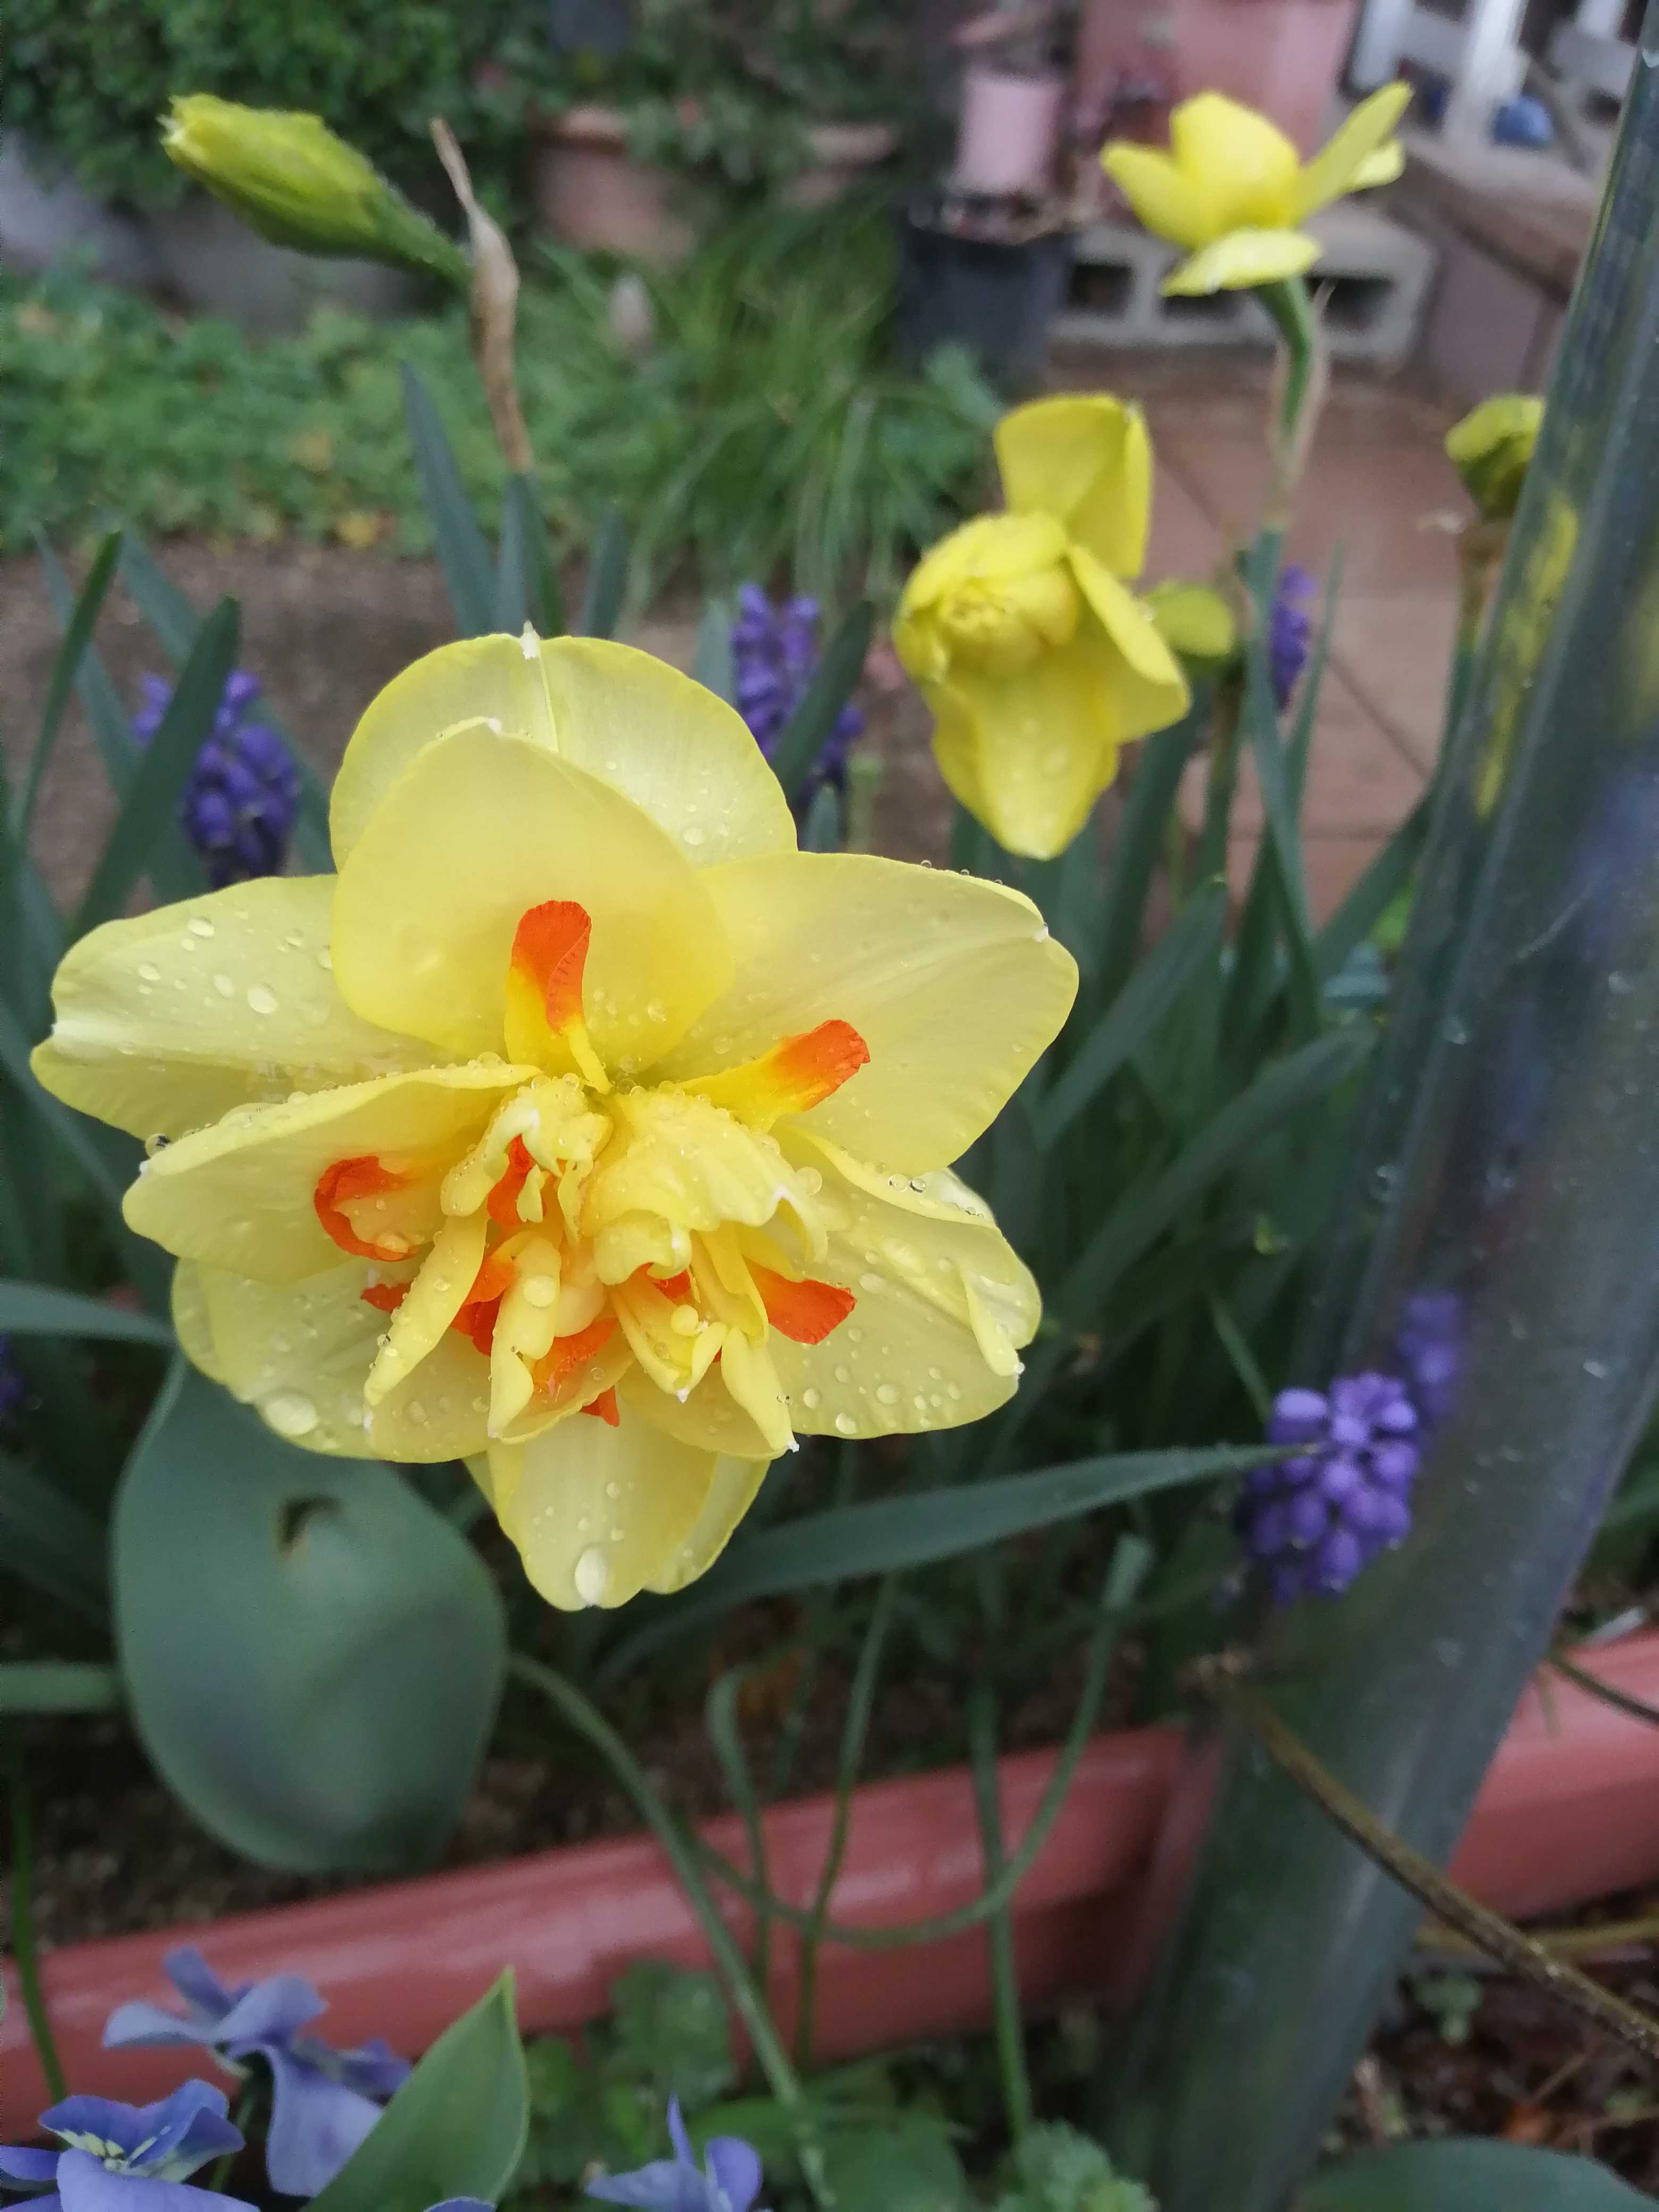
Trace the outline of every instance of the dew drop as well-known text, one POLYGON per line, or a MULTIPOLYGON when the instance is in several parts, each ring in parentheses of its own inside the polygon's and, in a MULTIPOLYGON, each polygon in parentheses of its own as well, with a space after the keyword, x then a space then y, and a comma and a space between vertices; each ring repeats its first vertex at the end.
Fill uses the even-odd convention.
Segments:
POLYGON ((280 1390, 272 1394, 262 1402, 261 1411, 266 1421, 280 1436, 295 1440, 311 1432, 318 1425, 319 1416, 316 1406, 309 1397, 298 1391, 280 1390))
POLYGON ((139 964, 137 971, 140 978, 146 982, 154 983, 161 979, 161 969, 152 963, 145 962, 139 964))
POLYGON ((671 1320, 671 1327, 674 1333, 682 1336, 689 1336, 697 1334, 701 1325, 699 1314, 696 1307, 690 1304, 681 1304, 675 1307, 671 1320))
POLYGON ((666 1008, 660 1000, 653 1000, 647 1003, 645 1010, 647 1020, 654 1024, 660 1024, 666 1020, 666 1008))
POLYGON ((234 981, 229 975, 221 972, 215 974, 212 980, 215 990, 223 998, 229 999, 234 996, 236 988, 234 981))
POLYGON ((837 1382, 843 1384, 849 1382, 851 1379, 851 1370, 845 1364, 836 1365, 834 1371, 835 1378, 837 1382))
POLYGON ((613 1480, 606 1483, 605 1492, 608 1498, 614 1500, 620 1497, 621 1492, 619 1484, 613 1480))
POLYGON ((885 1287, 884 1277, 872 1271, 867 1271, 860 1275, 860 1286, 866 1292, 877 1292, 885 1287))
POLYGON ((210 939, 216 934, 214 923, 198 915, 191 919, 187 925, 188 930, 198 938, 210 939))
POLYGON ((896 1387, 890 1382, 883 1382, 877 1387, 874 1394, 878 1401, 884 1406, 893 1406, 898 1403, 900 1394, 896 1387))
POLYGON ((539 1275, 528 1277, 522 1285, 523 1296, 527 1304, 539 1309, 545 1309, 555 1304, 558 1288, 551 1277, 539 1275))
POLYGON ((821 1394, 816 1388, 809 1387, 802 1392, 802 1403, 809 1410, 815 1410, 821 1404, 821 1394))
POLYGON ((836 1415, 834 1425, 838 1433, 849 1437, 856 1435, 859 1424, 850 1413, 843 1412, 836 1415))
POLYGON ((317 954, 317 965, 325 971, 331 971, 332 967, 331 954, 328 948, 321 948, 317 954))
POLYGON ((427 1413, 423 1403, 419 1401, 411 1401, 406 1409, 407 1417, 413 1425, 423 1425, 427 1419, 427 1413))
POLYGON ((609 1586, 611 1577, 610 1565, 603 1551, 596 1546, 590 1546, 579 1555, 574 1568, 574 1581, 577 1594, 585 1605, 596 1605, 601 1601, 609 1586))
POLYGON ((277 1001, 274 993, 263 984, 257 984, 249 988, 246 993, 246 1001, 251 1010, 260 1016, 270 1016, 276 1011, 277 1001))
POLYGON ((705 842, 705 832, 700 825, 692 823, 683 830, 683 841, 687 846, 694 848, 701 846, 705 842))

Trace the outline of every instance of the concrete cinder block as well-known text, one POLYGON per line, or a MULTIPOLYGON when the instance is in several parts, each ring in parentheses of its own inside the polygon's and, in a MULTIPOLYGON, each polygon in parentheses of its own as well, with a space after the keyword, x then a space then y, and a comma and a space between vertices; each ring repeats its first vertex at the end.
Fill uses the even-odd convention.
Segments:
MULTIPOLYGON (((1068 301, 1051 329, 1055 339, 1117 348, 1272 343, 1273 327, 1258 303, 1246 293, 1225 292, 1198 297, 1163 295, 1160 283, 1179 257, 1177 251, 1130 222, 1101 222, 1079 234, 1068 301)), ((1346 203, 1319 215, 1308 224, 1325 249, 1312 276, 1321 291, 1327 343, 1333 357, 1398 367, 1412 353, 1437 258, 1432 246, 1373 209, 1346 203)))

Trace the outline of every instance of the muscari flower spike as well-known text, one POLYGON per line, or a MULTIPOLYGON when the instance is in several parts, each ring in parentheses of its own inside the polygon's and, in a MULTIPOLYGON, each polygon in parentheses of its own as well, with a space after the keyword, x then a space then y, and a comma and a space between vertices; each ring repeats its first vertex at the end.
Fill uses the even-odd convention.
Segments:
POLYGON ((1272 1598, 1282 1605, 1302 1595, 1334 1595, 1345 1590, 1370 1559, 1403 1541, 1411 1526, 1409 1497, 1419 1465, 1419 1417, 1404 1382, 1393 1376, 1368 1371, 1337 1379, 1327 1392, 1288 1389, 1277 1396, 1267 1432, 1270 1442, 1307 1447, 1297 1455, 1246 1476, 1234 1524, 1249 1554, 1268 1570, 1272 1598))
POLYGON ((341 2051, 301 2031, 327 2008, 313 1985, 294 1975, 228 1988, 220 1982, 198 1949, 184 1946, 167 1954, 162 1969, 185 2003, 183 2016, 143 2001, 124 2003, 109 2017, 104 2046, 197 2045, 235 2069, 255 2056, 264 2059, 272 2077, 273 2100, 266 2154, 270 2182, 283 2194, 310 2197, 326 2186, 379 2119, 381 2101, 393 2094, 411 2069, 379 2039, 355 2051, 341 2051))
POLYGON ((668 2124, 675 2154, 672 2160, 656 2160, 630 2172, 600 2178, 586 2185, 586 2194, 596 2199, 641 2209, 641 2212, 750 2212, 763 2182, 761 2161, 754 2148, 740 2138, 716 2136, 708 2142, 703 2166, 697 2166, 677 2097, 669 2105, 668 2124))
POLYGON ((933 713, 934 757, 951 792, 1008 852, 1036 860, 1056 857, 1081 831, 1098 797, 1115 779, 1122 745, 1176 720, 1189 704, 1188 681, 1147 606, 1127 586, 1143 565, 1150 516, 1152 453, 1141 412, 1108 394, 1041 399, 1012 411, 998 423, 994 443, 1007 512, 975 518, 930 549, 907 581, 893 624, 894 647, 933 713))
MULTIPOLYGON (((820 610, 817 599, 800 595, 775 603, 759 586, 744 583, 738 592, 738 611, 730 632, 737 705, 766 759, 772 760, 779 739, 805 693, 819 659, 818 633, 820 610)), ((818 787, 826 783, 844 790, 849 749, 864 727, 864 716, 850 701, 840 713, 811 771, 797 804, 803 809, 818 787)))
POLYGON ((54 979, 55 1028, 32 1064, 50 1092, 156 1144, 124 1200, 128 1223, 175 1255, 173 1316, 188 1357, 286 1438, 311 1451, 413 1462, 465 1458, 543 1595, 572 1610, 682 1588, 717 1558, 775 1458, 805 1433, 852 1438, 959 1426, 1007 1401, 1041 1313, 1036 1285, 980 1200, 951 1171, 1054 1037, 1075 996, 1076 966, 1028 898, 1001 885, 864 854, 802 853, 780 785, 734 709, 653 656, 611 641, 526 634, 451 644, 415 665, 371 702, 351 739, 331 797, 336 874, 266 878, 105 925, 75 945, 54 979))
POLYGON ((1406 1301, 1395 1340, 1396 1355, 1425 1431, 1442 1425, 1454 1410, 1458 1381, 1464 1362, 1467 1327, 1466 1301, 1458 1291, 1449 1290, 1414 1291, 1406 1301))
POLYGON ((1281 712, 1288 706, 1309 658, 1312 630, 1310 606, 1318 590, 1314 577, 1297 562, 1285 565, 1279 578, 1270 613, 1267 651, 1274 703, 1281 712))
MULTIPOLYGON (((298 775, 283 740, 267 725, 247 719, 260 693, 259 681, 248 672, 237 670, 228 678, 211 734, 204 744, 181 798, 179 817, 186 836, 204 861, 210 882, 215 889, 283 872, 301 795, 298 775)), ((172 698, 173 689, 157 676, 143 676, 144 704, 131 723, 133 736, 143 745, 153 740, 172 698)))
POLYGON ((27 2212, 252 2212, 244 2201, 183 2185, 204 2164, 243 2148, 245 2138, 227 2116, 227 2099, 222 2091, 201 2081, 191 2081, 156 2104, 138 2107, 88 2094, 69 2097, 39 2116, 39 2128, 58 2137, 65 2148, 0 2146, 0 2184, 43 2191, 29 2197, 27 2212))

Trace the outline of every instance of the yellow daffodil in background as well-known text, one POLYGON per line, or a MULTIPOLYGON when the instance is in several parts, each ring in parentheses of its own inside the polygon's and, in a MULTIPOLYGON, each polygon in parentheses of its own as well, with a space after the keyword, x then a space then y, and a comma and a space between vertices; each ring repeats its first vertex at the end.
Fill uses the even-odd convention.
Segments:
POLYGON ((178 1257, 175 1318, 190 1356, 284 1437, 319 1451, 420 1462, 467 1456, 538 1589, 567 1607, 679 1587, 708 1567, 796 1431, 852 1438, 970 1422, 1010 1396, 1039 1315, 1036 1288, 981 1203, 949 1170, 1055 1036, 1074 995, 1076 969, 1026 899, 994 884, 862 854, 800 854, 782 792, 734 711, 646 653, 594 640, 538 643, 529 632, 448 646, 415 665, 373 701, 354 734, 331 798, 336 876, 258 881, 99 928, 71 950, 55 979, 56 1027, 33 1064, 53 1094, 150 1140, 126 1218, 178 1257))
POLYGON ((1445 450, 1485 520, 1504 522, 1513 518, 1542 422, 1545 402, 1536 396, 1507 393, 1487 398, 1455 425, 1445 438, 1445 450))
POLYGON ((1304 165, 1292 142, 1263 115, 1218 93, 1202 93, 1173 109, 1169 153, 1121 141, 1103 150, 1102 162, 1146 227, 1189 254, 1164 283, 1165 293, 1199 294, 1267 284, 1304 273, 1319 258, 1319 241, 1299 228, 1308 216, 1348 193, 1391 182, 1402 173, 1403 152, 1394 133, 1410 97, 1407 84, 1385 85, 1358 106, 1327 144, 1304 165))
POLYGON ((921 690, 933 714, 935 757, 952 793, 1010 853, 1051 858, 1079 835, 1099 793, 1115 780, 1121 745, 1177 720, 1188 703, 1186 680, 1146 609, 1125 584, 1141 567, 1150 517, 1151 447, 1140 412, 1107 395, 1047 398, 1014 410, 1000 422, 994 441, 1008 512, 975 519, 931 549, 907 581, 892 631, 899 658, 921 690))

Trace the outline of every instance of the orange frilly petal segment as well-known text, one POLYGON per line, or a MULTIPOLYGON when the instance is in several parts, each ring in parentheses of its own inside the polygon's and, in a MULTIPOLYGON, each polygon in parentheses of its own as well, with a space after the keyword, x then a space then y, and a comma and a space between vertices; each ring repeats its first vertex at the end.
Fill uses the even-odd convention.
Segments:
POLYGON ((798 1344, 816 1345, 823 1341, 855 1310, 855 1295, 841 1285, 811 1279, 795 1280, 750 1261, 750 1271, 763 1301, 770 1326, 798 1344))
POLYGON ((682 1086, 732 1112, 750 1125, 765 1130, 783 1115, 805 1113, 830 1097, 870 1061, 869 1049, 857 1030, 846 1021, 830 1019, 804 1033, 787 1038, 759 1058, 682 1086))
POLYGON ((569 1063, 591 1087, 602 1091, 609 1089, 609 1080, 590 1040, 584 1016, 583 984, 592 924, 586 910, 576 901, 548 901, 528 909, 520 920, 514 939, 506 984, 504 1025, 507 1055, 563 1073, 569 1063))

